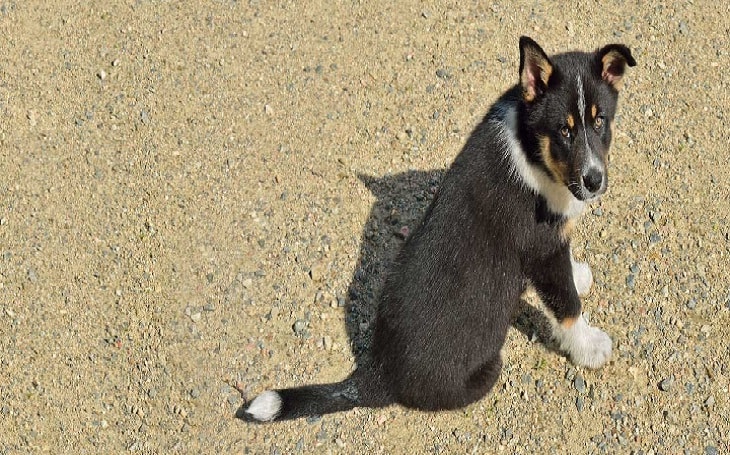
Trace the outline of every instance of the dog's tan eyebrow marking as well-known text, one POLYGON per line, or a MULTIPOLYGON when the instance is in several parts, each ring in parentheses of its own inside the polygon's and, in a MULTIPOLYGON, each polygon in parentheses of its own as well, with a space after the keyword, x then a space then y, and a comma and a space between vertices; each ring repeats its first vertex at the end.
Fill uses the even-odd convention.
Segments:
POLYGON ((595 119, 597 115, 597 107, 594 103, 591 108, 591 114, 593 119, 595 119))
POLYGON ((571 129, 574 128, 575 124, 575 122, 574 118, 572 114, 569 114, 567 117, 567 123, 568 125, 571 129))

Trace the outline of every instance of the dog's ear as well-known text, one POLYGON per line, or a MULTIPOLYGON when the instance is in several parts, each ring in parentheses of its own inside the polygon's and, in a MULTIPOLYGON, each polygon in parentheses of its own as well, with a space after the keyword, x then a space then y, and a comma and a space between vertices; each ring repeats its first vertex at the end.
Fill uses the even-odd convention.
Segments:
POLYGON ((528 102, 532 102, 541 95, 547 89, 548 83, 553 71, 553 66, 545 52, 542 49, 535 41, 528 37, 522 36, 519 41, 520 51, 520 81, 522 89, 523 99, 528 102))
POLYGON ((602 80, 606 82, 617 90, 621 88, 623 76, 627 65, 631 67, 635 66, 636 62, 631 53, 629 48, 621 44, 610 44, 597 51, 596 56, 596 62, 598 71, 602 80))

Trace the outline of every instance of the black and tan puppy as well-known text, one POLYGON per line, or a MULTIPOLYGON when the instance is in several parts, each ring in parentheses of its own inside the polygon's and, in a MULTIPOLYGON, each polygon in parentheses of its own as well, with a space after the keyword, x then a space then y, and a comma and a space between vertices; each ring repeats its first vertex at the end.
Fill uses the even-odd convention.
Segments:
POLYGON ((579 294, 587 293, 593 281, 589 266, 572 260, 569 238, 571 228, 588 203, 607 191, 607 158, 619 91, 626 67, 636 65, 628 47, 614 43, 592 53, 571 52, 550 57, 531 38, 520 38, 519 83, 500 98, 477 127, 447 173, 420 226, 405 243, 385 283, 376 318, 370 365, 362 366, 343 382, 263 392, 239 411, 246 420, 269 421, 347 410, 357 406, 378 407, 396 403, 427 411, 459 408, 482 398, 493 387, 501 368, 500 352, 506 336, 513 309, 528 284, 533 285, 554 318, 554 337, 575 364, 592 368, 601 367, 611 356, 612 342, 606 333, 588 325, 582 316, 579 294))

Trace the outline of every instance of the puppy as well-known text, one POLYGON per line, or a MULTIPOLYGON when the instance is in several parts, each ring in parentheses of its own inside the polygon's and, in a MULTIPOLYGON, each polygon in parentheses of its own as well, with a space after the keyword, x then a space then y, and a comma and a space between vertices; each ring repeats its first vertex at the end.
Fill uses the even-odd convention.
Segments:
POLYGON ((587 293, 593 281, 589 266, 573 260, 569 243, 571 229, 586 205, 607 191, 607 159, 618 95, 626 68, 637 64, 626 46, 612 43, 594 52, 570 52, 549 57, 535 41, 523 36, 519 42, 520 54, 519 83, 501 97, 476 128, 453 163, 418 228, 405 242, 384 285, 375 322, 370 364, 363 365, 342 382, 285 389, 264 392, 239 410, 237 415, 246 420, 265 422, 343 411, 356 407, 381 407, 396 403, 412 408, 433 411, 460 408, 482 398, 496 383, 502 362, 500 354, 514 308, 528 284, 534 287, 554 319, 554 337, 575 365, 598 369, 611 357, 612 341, 606 333, 589 325, 582 316, 579 294, 587 293))

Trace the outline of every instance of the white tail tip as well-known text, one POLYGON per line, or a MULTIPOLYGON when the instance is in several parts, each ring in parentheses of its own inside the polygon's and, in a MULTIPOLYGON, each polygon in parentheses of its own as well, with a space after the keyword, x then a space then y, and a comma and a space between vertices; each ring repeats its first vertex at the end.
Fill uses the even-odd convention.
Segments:
POLYGON ((276 418, 280 412, 282 403, 280 395, 274 391, 265 391, 253 400, 245 412, 250 415, 255 419, 264 422, 270 421, 276 418))

